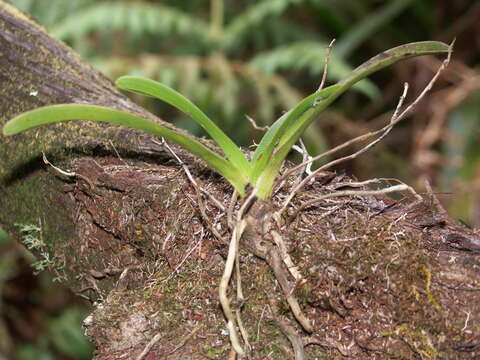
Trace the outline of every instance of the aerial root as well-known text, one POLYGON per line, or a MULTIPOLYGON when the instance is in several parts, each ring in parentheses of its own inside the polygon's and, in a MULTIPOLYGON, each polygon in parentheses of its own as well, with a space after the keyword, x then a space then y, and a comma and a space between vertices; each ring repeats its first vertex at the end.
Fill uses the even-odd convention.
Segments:
POLYGON ((266 258, 267 262, 273 270, 275 277, 279 283, 281 288, 293 314, 304 330, 308 332, 312 332, 313 328, 308 318, 304 315, 296 298, 293 294, 292 288, 294 289, 296 285, 291 285, 287 278, 286 272, 282 266, 282 260, 279 252, 274 246, 268 252, 266 258))
POLYGON ((242 220, 236 223, 236 225, 233 231, 230 243, 226 262, 223 275, 220 282, 219 289, 219 297, 223 312, 227 320, 227 326, 232 347, 239 356, 244 356, 245 352, 240 342, 237 330, 236 329, 236 319, 233 313, 227 294, 228 285, 231 278, 236 257, 237 257, 239 240, 245 228, 246 222, 242 220))
POLYGON ((271 312, 272 316, 279 326, 281 331, 287 338, 290 342, 294 351, 295 360, 305 360, 306 358, 303 341, 301 335, 297 333, 295 327, 289 323, 289 321, 278 314, 278 309, 277 300, 271 295, 269 295, 268 298, 270 304, 271 312))

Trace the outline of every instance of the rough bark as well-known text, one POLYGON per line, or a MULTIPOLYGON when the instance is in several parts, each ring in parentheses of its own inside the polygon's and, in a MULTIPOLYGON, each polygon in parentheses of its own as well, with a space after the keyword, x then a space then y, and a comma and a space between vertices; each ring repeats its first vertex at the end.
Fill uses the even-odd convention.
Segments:
MULTIPOLYGON (((81 296, 97 303, 85 323, 86 330, 96 347, 95 359, 137 358, 145 349, 145 359, 168 358, 225 358, 231 350, 224 319, 218 303, 217 287, 223 268, 229 229, 225 212, 194 189, 181 168, 149 137, 131 130, 90 123, 71 122, 43 128, 10 138, 2 137, 0 145, 0 225, 14 232, 13 223, 38 223, 45 246, 54 256, 53 271, 81 296), (51 162, 79 175, 71 178, 64 177, 42 163, 42 150, 51 162), (212 233, 213 227, 221 236, 217 239, 212 233)), ((353 197, 326 200, 297 214, 292 210, 319 194, 350 187, 348 178, 327 174, 300 193, 283 219, 269 219, 266 215, 279 206, 289 184, 266 204, 257 203, 252 206, 241 245, 241 267, 246 301, 242 309, 242 319, 252 347, 251 359, 283 359, 304 354, 309 358, 387 359, 392 358, 472 358, 479 354, 480 318, 480 240, 475 232, 459 226, 435 208, 430 199, 415 202, 395 201, 383 196, 353 197), (272 235, 274 231, 284 238, 289 254, 304 280, 295 284, 272 235), (303 314, 311 321, 314 330, 308 335, 295 320, 285 299, 292 295, 299 299, 303 314)), ((110 81, 87 65, 69 48, 48 36, 44 30, 6 2, 0 0, 0 125, 16 114, 42 105, 68 102, 97 104, 125 110, 159 121, 116 91, 110 81)), ((232 190, 225 182, 179 149, 175 148, 201 185, 228 208, 232 190)))

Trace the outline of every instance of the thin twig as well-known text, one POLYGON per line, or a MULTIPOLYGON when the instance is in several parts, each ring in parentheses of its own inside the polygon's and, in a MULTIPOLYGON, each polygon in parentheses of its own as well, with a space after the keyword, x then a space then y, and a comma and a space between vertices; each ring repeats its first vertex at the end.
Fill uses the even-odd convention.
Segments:
POLYGON ((171 274, 164 280, 163 280, 164 282, 168 281, 175 276, 178 271, 185 262, 190 256, 197 247, 199 246, 200 242, 199 240, 188 252, 182 260, 177 266, 171 274))
POLYGON ((438 198, 433 191, 433 190, 429 181, 425 179, 425 185, 428 194, 431 199, 432 202, 436 205, 437 209, 443 217, 447 220, 449 219, 448 213, 441 203, 438 198))
POLYGON ((173 150, 163 138, 161 143, 154 140, 152 141, 155 143, 162 146, 164 145, 167 149, 183 168, 187 176, 187 177, 194 187, 198 188, 199 191, 211 199, 213 203, 217 206, 218 209, 224 212, 226 211, 225 208, 221 202, 213 196, 210 192, 206 191, 203 187, 199 186, 197 182, 193 177, 187 166, 183 160, 179 158, 177 154, 173 150))
POLYGON ((330 59, 331 51, 336 39, 332 39, 332 40, 328 46, 325 51, 325 58, 324 67, 323 71, 322 78, 321 82, 317 91, 318 91, 322 90, 325 84, 327 76, 328 70, 328 66, 330 59))
POLYGON ((260 329, 261 323, 263 318, 268 305, 265 305, 263 309, 257 325, 257 331, 256 342, 258 342, 260 338, 260 329))
MULTIPOLYGON (((401 112, 399 110, 403 104, 408 88, 408 84, 404 84, 404 90, 400 98, 395 111, 391 118, 390 122, 382 128, 376 131, 359 136, 340 145, 324 153, 309 159, 308 162, 312 162, 324 157, 332 154, 340 150, 357 142, 363 141, 380 134, 379 137, 358 151, 348 156, 343 157, 330 162, 317 169, 310 175, 305 178, 296 188, 292 190, 285 202, 280 213, 284 211, 297 192, 319 173, 337 164, 357 157, 370 149, 386 137, 395 125, 406 117, 425 96, 429 92, 440 75, 448 65, 450 61, 454 43, 454 41, 450 44, 447 57, 427 85, 414 101, 401 112)), ((279 181, 288 176, 294 171, 306 164, 302 163, 290 169, 279 179, 279 181)))
POLYGON ((128 164, 120 155, 113 143, 112 140, 109 140, 109 142, 116 154, 120 161, 121 160, 125 165, 129 165, 128 164))
POLYGON ((74 172, 68 172, 61 169, 57 167, 50 163, 46 156, 44 152, 42 150, 42 154, 43 162, 47 165, 49 165, 55 170, 61 174, 68 177, 75 177, 78 175, 74 172))
POLYGON ((84 180, 93 190, 94 186, 92 183, 88 178, 81 174, 73 172, 68 172, 61 169, 55 166, 51 163, 49 161, 46 156, 44 152, 42 150, 42 157, 45 164, 50 166, 56 171, 62 175, 69 177, 75 177, 84 180))
POLYGON ((339 191, 322 195, 310 201, 306 202, 299 207, 291 217, 294 218, 303 210, 320 202, 328 198, 346 196, 367 196, 384 194, 393 192, 397 192, 409 190, 409 186, 403 184, 395 185, 387 188, 375 190, 349 190, 339 191))
POLYGON ((249 116, 250 115, 244 115, 251 124, 254 129, 260 131, 264 132, 269 130, 269 126, 258 126, 254 119, 249 116))
POLYGON ((150 341, 145 347, 141 354, 135 359, 138 360, 143 360, 145 357, 150 351, 153 346, 160 340, 161 336, 160 332, 159 334, 158 332, 150 341))
POLYGON ((169 352, 168 351, 168 355, 170 355, 174 353, 186 344, 189 339, 201 328, 201 325, 199 325, 193 329, 189 334, 184 337, 179 345, 169 352))
POLYGON ((155 142, 160 145, 164 145, 167 149, 178 162, 182 167, 184 171, 195 190, 197 194, 197 204, 200 211, 200 214, 205 223, 214 236, 219 240, 223 242, 226 242, 223 237, 211 222, 208 217, 206 213, 206 207, 203 201, 201 193, 206 194, 215 204, 221 211, 225 211, 224 206, 211 194, 207 191, 202 188, 193 177, 186 164, 178 156, 162 137, 162 143, 155 142))

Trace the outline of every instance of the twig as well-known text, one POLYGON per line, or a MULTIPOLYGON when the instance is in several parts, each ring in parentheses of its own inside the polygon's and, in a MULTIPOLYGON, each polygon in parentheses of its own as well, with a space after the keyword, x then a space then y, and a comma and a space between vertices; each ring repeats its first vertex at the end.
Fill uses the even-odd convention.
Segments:
POLYGON ((320 85, 317 91, 318 91, 322 90, 325 84, 327 76, 328 70, 328 66, 330 59, 331 51, 336 39, 332 39, 332 40, 326 49, 325 56, 325 60, 322 78, 320 85))
POLYGON ((449 218, 448 213, 439 200, 433 191, 433 190, 429 181, 425 179, 425 185, 428 194, 431 199, 432 202, 436 205, 437 209, 440 213, 445 219, 447 222, 449 218))
POLYGON ((164 145, 167 149, 178 162, 182 167, 189 180, 193 186, 197 193, 197 204, 202 218, 213 235, 220 241, 225 242, 223 237, 214 226, 210 221, 206 213, 206 207, 201 196, 201 193, 206 194, 215 204, 221 211, 225 211, 224 206, 211 194, 198 185, 197 181, 194 179, 187 166, 178 156, 162 137, 162 143, 155 142, 160 145, 164 145))
POLYGON ((258 126, 254 119, 247 115, 244 115, 251 124, 254 129, 260 131, 264 132, 269 130, 269 126, 258 126))
POLYGON ((409 190, 409 186, 403 184, 395 185, 387 188, 376 190, 359 190, 361 191, 353 190, 349 190, 339 191, 322 195, 310 201, 306 202, 299 207, 292 216, 292 219, 296 217, 298 213, 299 213, 303 210, 320 202, 327 198, 345 196, 367 196, 384 194, 394 192, 398 192, 402 191, 409 190))
POLYGON ((268 305, 265 305, 263 309, 259 320, 257 326, 257 331, 256 342, 258 342, 260 337, 260 326, 266 310, 268 305))
POLYGON ((109 142, 116 154, 120 161, 121 160, 125 165, 129 165, 128 164, 120 155, 113 143, 112 140, 109 140, 109 142))
POLYGON ((75 177, 78 175, 74 172, 68 172, 61 169, 57 167, 50 163, 46 157, 45 153, 42 150, 42 154, 43 162, 47 165, 49 165, 58 172, 63 175, 69 177, 75 177))
MULTIPOLYGON (((427 85, 412 103, 401 112, 399 110, 402 106, 408 91, 408 84, 404 83, 404 90, 390 121, 386 126, 376 131, 359 136, 340 145, 324 153, 309 159, 308 162, 312 162, 336 152, 357 142, 363 141, 375 136, 379 135, 379 137, 358 151, 350 155, 337 159, 326 164, 316 170, 302 181, 296 188, 292 190, 281 209, 280 214, 284 211, 297 192, 319 173, 333 166, 345 161, 353 159, 357 157, 370 149, 386 137, 395 125, 406 117, 425 96, 429 92, 440 75, 449 64, 455 40, 450 44, 447 57, 427 85)), ((281 177, 279 181, 288 176, 294 171, 306 164, 302 163, 290 169, 281 177)))
MULTIPOLYGON (((177 266, 171 274, 164 280, 163 280, 164 282, 168 281, 175 276, 178 271, 180 268, 190 256, 193 252, 199 245, 201 241, 198 241, 188 252, 182 260, 177 266)), ((202 230, 203 232, 203 229, 202 230)))
POLYGON ((84 180, 93 190, 94 186, 90 180, 86 177, 84 175, 73 172, 68 172, 61 169, 55 166, 51 163, 49 161, 46 156, 44 152, 42 150, 42 158, 45 164, 50 166, 55 170, 62 175, 69 177, 75 177, 84 180))
POLYGON ((158 332, 150 341, 145 347, 141 354, 135 359, 138 360, 143 360, 145 357, 150 351, 153 346, 160 340, 161 336, 160 332, 159 334, 158 332))
POLYGON ((170 355, 174 353, 179 349, 184 346, 187 342, 201 327, 200 325, 196 327, 195 327, 189 334, 185 336, 180 344, 168 353, 168 355, 170 355))
POLYGON ((187 176, 187 177, 194 187, 198 188, 199 191, 211 199, 216 206, 222 211, 225 212, 225 208, 221 202, 217 199, 209 192, 202 188, 193 177, 184 161, 179 158, 178 156, 163 138, 162 137, 162 142, 160 143, 154 140, 152 141, 155 143, 162 146, 164 145, 167 149, 183 168, 187 176))

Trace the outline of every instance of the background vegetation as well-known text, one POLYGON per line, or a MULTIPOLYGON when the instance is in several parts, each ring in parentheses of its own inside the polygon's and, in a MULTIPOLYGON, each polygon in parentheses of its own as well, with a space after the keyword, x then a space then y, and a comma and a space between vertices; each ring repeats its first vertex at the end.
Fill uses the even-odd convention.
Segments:
MULTIPOLYGON (((261 125, 267 125, 319 85, 326 46, 335 38, 328 81, 336 81, 361 62, 386 49, 408 42, 426 40, 457 41, 451 66, 428 98, 424 100, 410 120, 395 129, 387 139, 373 151, 337 169, 364 179, 376 177, 396 177, 422 190, 424 180, 429 178, 454 217, 474 226, 480 226, 480 149, 477 145, 480 109, 480 3, 467 0, 444 1, 440 0, 367 0, 361 1, 331 0, 191 0, 111 1, 89 0, 11 0, 15 5, 33 16, 53 34, 71 46, 93 65, 113 79, 125 74, 140 75, 158 80, 178 90, 196 103, 240 144, 248 144, 260 135, 245 118, 247 114, 261 125)), ((14 348, 19 359, 38 359, 68 358, 77 359, 88 358, 88 350, 77 335, 69 337, 66 345, 59 344, 67 338, 49 329, 50 321, 63 321, 74 334, 83 310, 70 303, 72 296, 59 289, 63 306, 45 307, 45 288, 51 293, 48 276, 32 277, 22 265, 32 261, 24 249, 4 242, 0 280, 2 322, 0 326, 0 350, 12 354, 14 348), (29 321, 32 317, 42 319, 37 322, 29 321), (23 320, 31 327, 19 324, 23 320)), ((436 58, 419 58, 400 63, 361 83, 338 101, 310 129, 305 140, 309 151, 315 154, 385 123, 395 105, 405 82, 410 82, 412 98, 426 84, 439 64, 436 58)), ((157 102, 143 97, 137 99, 163 118, 200 135, 205 135, 179 114, 157 102)))

